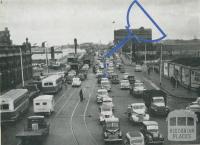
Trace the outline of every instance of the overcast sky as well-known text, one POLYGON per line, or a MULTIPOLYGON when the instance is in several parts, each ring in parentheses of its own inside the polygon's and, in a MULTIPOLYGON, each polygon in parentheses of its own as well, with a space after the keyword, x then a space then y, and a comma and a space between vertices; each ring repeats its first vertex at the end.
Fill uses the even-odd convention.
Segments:
MULTIPOLYGON (((15 44, 21 44, 27 36, 32 43, 40 43, 43 41, 48 41, 49 45, 73 43, 73 39, 76 37, 79 43, 86 42, 98 42, 107 43, 113 40, 113 29, 121 29, 125 27, 126 23, 126 15, 128 7, 133 0, 1 0, 4 2, 0 6, 0 30, 2 30, 6 27, 8 27, 11 34, 11 38, 15 44), (111 23, 115 20, 115 24, 111 23)), ((138 0, 148 12, 155 20, 167 35, 167 39, 191 39, 195 37, 200 38, 200 0, 138 0)), ((157 30, 144 15, 138 7, 134 6, 131 12, 131 19, 132 28, 138 28, 142 26, 153 29, 153 38, 158 38, 160 35, 157 30)))

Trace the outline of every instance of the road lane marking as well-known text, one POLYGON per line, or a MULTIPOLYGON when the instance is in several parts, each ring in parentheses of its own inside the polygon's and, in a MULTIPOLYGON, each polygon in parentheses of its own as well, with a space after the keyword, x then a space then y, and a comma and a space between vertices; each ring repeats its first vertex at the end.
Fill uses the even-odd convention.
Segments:
POLYGON ((71 130, 74 140, 74 145, 79 145, 79 143, 77 139, 74 131, 73 125, 72 121, 73 123, 73 117, 78 106, 80 102, 79 100, 76 104, 76 105, 71 115, 70 120, 70 126, 71 130))
POLYGON ((94 90, 94 86, 93 85, 92 92, 90 92, 88 100, 85 108, 83 117, 84 123, 88 133, 92 139, 92 142, 96 144, 94 145, 98 145, 97 141, 96 140, 93 136, 88 128, 86 121, 86 114, 88 107, 88 106, 90 102, 91 96, 94 90))

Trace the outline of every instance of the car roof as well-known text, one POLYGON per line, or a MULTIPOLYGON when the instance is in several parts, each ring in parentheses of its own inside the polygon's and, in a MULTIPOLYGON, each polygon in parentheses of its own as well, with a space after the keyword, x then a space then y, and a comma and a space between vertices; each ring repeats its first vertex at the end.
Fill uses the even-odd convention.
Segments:
POLYGON ((44 119, 44 116, 38 116, 40 115, 36 116, 29 116, 28 119, 44 119))
POLYGON ((152 125, 157 125, 159 124, 155 121, 143 121, 143 124, 147 126, 152 125))
POLYGON ((112 98, 108 97, 103 97, 103 100, 108 100, 112 101, 112 98))
POLYGON ((141 132, 137 131, 130 131, 129 133, 128 131, 126 135, 129 139, 135 137, 133 138, 137 137, 141 137, 142 136, 141 132))
POLYGON ((119 118, 115 117, 108 117, 110 118, 105 118, 105 122, 119 122, 119 118))
POLYGON ((53 99, 54 96, 52 95, 41 95, 33 99, 36 101, 37 100, 49 100, 53 99))
POLYGON ((143 103, 132 103, 131 106, 145 105, 144 106, 146 105, 143 103))
POLYGON ((107 93, 107 90, 105 89, 98 89, 97 92, 102 92, 106 91, 107 93))

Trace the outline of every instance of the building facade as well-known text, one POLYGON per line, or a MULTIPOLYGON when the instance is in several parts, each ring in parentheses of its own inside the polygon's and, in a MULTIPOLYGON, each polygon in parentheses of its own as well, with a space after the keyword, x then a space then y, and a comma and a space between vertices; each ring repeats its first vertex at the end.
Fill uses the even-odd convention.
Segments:
POLYGON ((28 80, 32 78, 32 68, 31 49, 31 45, 28 41, 28 39, 21 45, 13 45, 11 40, 10 39, 9 29, 8 31, 7 27, 4 31, 0 31, 0 92, 8 90, 14 88, 18 85, 22 83, 22 79, 21 62, 23 66, 24 81, 28 80), (22 56, 22 63, 21 60, 21 54, 22 56), (21 48, 21 52, 20 54, 20 50, 21 48))
MULTIPOLYGON (((145 49, 147 50, 146 52, 147 60, 151 54, 152 56, 152 51, 151 53, 153 46, 152 48, 152 43, 146 43, 146 44, 142 42, 138 42, 137 40, 133 39, 131 40, 130 40, 123 46, 122 51, 123 52, 132 54, 131 55, 133 60, 137 61, 138 60, 144 60, 145 56, 145 49)), ((138 37, 148 40, 152 40, 152 29, 147 29, 143 27, 142 27, 138 29, 132 29, 132 32, 138 37)), ((125 29, 114 30, 114 41, 115 45, 119 43, 121 41, 128 35, 128 31, 125 29)))

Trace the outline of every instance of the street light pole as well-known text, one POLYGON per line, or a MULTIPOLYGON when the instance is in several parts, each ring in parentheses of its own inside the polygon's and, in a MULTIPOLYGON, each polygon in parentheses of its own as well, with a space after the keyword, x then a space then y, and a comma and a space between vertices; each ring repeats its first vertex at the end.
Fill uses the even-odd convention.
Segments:
POLYGON ((21 66, 21 71, 22 83, 23 88, 24 86, 24 78, 23 69, 23 65, 22 52, 21 47, 19 48, 20 52, 20 56, 21 66))
POLYGON ((162 85, 162 45, 161 43, 161 47, 160 60, 160 85, 162 85))

